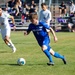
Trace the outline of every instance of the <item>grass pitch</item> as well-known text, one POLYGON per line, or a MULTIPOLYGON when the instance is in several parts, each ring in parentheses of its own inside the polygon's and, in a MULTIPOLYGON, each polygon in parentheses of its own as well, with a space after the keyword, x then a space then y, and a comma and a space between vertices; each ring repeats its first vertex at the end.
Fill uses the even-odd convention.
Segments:
POLYGON ((3 40, 1 38, 1 34, 0 37, 0 75, 75 75, 75 33, 63 32, 57 32, 56 34, 58 38, 58 42, 56 43, 55 44, 52 36, 51 34, 51 45, 54 50, 54 51, 58 52, 63 55, 65 55, 67 61, 67 65, 64 65, 61 59, 58 59, 53 57, 53 58, 55 65, 53 66, 47 66, 47 64, 46 64, 48 61, 47 57, 45 55, 41 50, 36 41, 33 35, 32 34, 31 32, 28 36, 24 36, 23 33, 24 32, 20 32, 16 31, 18 32, 12 32, 11 35, 11 39, 12 41, 15 45, 17 49, 16 53, 12 53, 12 50, 4 44, 3 40), (18 66, 17 63, 18 58, 20 58, 20 57, 24 58, 26 61, 26 65, 22 66, 18 66))

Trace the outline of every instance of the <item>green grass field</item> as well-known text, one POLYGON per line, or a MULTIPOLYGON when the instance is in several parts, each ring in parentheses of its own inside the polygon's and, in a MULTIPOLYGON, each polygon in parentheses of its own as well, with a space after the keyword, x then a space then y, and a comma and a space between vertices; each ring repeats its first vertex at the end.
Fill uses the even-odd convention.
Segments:
POLYGON ((11 34, 11 38, 17 49, 16 53, 12 53, 12 50, 4 44, 3 40, 2 39, 0 34, 0 75, 75 75, 75 33, 63 32, 57 32, 56 34, 58 38, 58 42, 56 43, 55 44, 52 36, 51 34, 51 45, 55 52, 56 51, 60 53, 60 54, 65 55, 67 61, 67 65, 64 65, 61 59, 58 59, 54 57, 53 58, 55 65, 53 66, 47 66, 48 59, 47 58, 43 52, 42 52, 35 39, 33 35, 32 34, 31 32, 30 35, 26 36, 23 35, 23 32, 18 32, 19 31, 15 32, 12 32, 11 34), (17 63, 18 58, 21 58, 19 57, 25 58, 26 62, 26 65, 22 66, 18 66, 17 63))

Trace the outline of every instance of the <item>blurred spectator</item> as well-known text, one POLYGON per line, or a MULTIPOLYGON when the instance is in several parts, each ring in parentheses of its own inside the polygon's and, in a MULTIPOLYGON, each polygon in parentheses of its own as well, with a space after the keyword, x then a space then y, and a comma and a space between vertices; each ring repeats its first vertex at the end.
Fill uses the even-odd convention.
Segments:
POLYGON ((69 17, 68 23, 68 27, 70 32, 73 31, 71 32, 75 32, 75 11, 72 16, 69 17))
POLYGON ((29 19, 29 11, 30 9, 28 5, 26 4, 28 3, 24 3, 22 14, 22 21, 24 24, 24 21, 28 21, 29 19))
POLYGON ((20 12, 19 13, 18 3, 16 1, 16 3, 12 10, 13 12, 12 16, 13 15, 14 16, 18 16, 20 12))
POLYGON ((59 10, 60 16, 63 15, 67 14, 66 13, 66 6, 63 1, 59 6, 59 10))
POLYGON ((22 6, 22 4, 21 0, 16 0, 16 3, 19 5, 17 6, 21 8, 22 6))
POLYGON ((37 13, 36 7, 35 9, 33 6, 31 6, 29 12, 29 14, 36 13, 37 13))
POLYGON ((47 7, 46 3, 42 3, 41 6, 42 10, 40 12, 39 20, 45 22, 49 25, 50 25, 51 18, 51 14, 50 10, 47 9, 47 7))
POLYGON ((24 2, 23 9, 22 13, 25 14, 27 11, 28 13, 30 9, 29 6, 25 3, 24 2))
POLYGON ((11 15, 15 16, 19 16, 21 14, 22 8, 22 2, 20 0, 16 0, 15 4, 12 10, 13 14, 11 15))
POLYGON ((36 8, 36 2, 35 4, 34 0, 32 0, 31 5, 30 3, 30 7, 33 6, 33 8, 36 8))
POLYGON ((75 11, 75 6, 72 0, 70 3, 70 14, 73 14, 75 11))
POLYGON ((15 4, 15 0, 11 0, 6 3, 7 7, 13 8, 15 4))
POLYGON ((24 5, 25 1, 26 0, 21 0, 22 4, 22 7, 24 5))
POLYGON ((18 6, 20 14, 22 11, 22 4, 21 0, 16 0, 16 3, 18 6))

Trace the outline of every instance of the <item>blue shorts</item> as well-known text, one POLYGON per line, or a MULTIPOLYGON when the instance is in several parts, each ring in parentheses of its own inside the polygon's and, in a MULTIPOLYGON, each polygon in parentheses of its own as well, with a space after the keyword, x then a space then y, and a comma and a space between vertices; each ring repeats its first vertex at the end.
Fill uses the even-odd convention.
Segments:
POLYGON ((51 40, 47 37, 45 38, 44 39, 39 41, 38 44, 42 47, 44 45, 46 45, 48 48, 50 41, 51 40))

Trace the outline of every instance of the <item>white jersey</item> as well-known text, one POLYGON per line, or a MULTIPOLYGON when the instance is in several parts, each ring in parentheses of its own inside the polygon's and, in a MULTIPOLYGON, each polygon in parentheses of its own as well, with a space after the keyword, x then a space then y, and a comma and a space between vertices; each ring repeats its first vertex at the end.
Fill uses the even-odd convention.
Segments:
POLYGON ((10 27, 8 20, 10 16, 8 13, 4 12, 2 12, 2 16, 0 16, 0 28, 3 29, 1 28, 6 28, 10 27))
POLYGON ((48 9, 44 10, 46 11, 42 10, 40 12, 39 20, 44 22, 48 22, 46 23, 50 24, 51 17, 51 13, 48 9))
POLYGON ((5 39, 5 35, 6 36, 10 37, 10 33, 11 31, 10 26, 8 20, 10 16, 8 13, 4 12, 2 12, 2 16, 0 16, 0 26, 2 38, 5 39))
POLYGON ((70 6, 70 12, 73 13, 75 12, 75 5, 74 4, 70 6))

